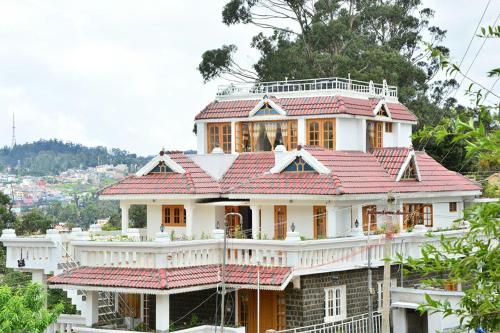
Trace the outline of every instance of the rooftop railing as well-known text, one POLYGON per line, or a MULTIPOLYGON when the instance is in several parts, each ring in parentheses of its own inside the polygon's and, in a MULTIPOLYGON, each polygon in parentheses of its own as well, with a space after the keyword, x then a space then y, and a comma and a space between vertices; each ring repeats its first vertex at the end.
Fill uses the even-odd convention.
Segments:
POLYGON ((344 78, 335 77, 331 78, 324 78, 304 80, 291 80, 234 84, 224 85, 219 86, 217 92, 217 99, 243 98, 255 95, 270 94, 274 95, 281 94, 289 94, 293 95, 308 94, 316 92, 338 91, 349 92, 371 96, 390 97, 397 98, 398 91, 396 86, 389 86, 385 79, 381 84, 377 83, 353 80, 344 78))

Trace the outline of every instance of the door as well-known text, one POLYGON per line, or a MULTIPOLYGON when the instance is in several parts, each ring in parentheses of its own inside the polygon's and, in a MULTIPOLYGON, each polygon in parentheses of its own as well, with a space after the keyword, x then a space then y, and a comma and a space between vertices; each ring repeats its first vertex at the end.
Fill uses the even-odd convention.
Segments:
MULTIPOLYGON (((241 238, 242 232, 241 228, 240 217, 237 215, 230 215, 226 217, 227 223, 228 236, 230 237, 241 238)), ((232 213, 240 213, 240 211, 239 206, 225 206, 225 214, 232 213)))
POLYGON ((367 205, 362 208, 363 220, 363 231, 368 231, 368 224, 370 224, 370 231, 376 231, 377 227, 376 205, 367 205))
POLYGON ((314 238, 317 239, 322 239, 326 237, 326 206, 314 206, 313 208, 313 212, 314 234, 314 238))
MULTIPOLYGON (((285 296, 284 292, 274 291, 264 291, 260 290, 260 333, 266 332, 266 330, 285 330, 286 310, 285 296)), ((246 333, 257 333, 257 290, 239 290, 238 302, 239 324, 246 327, 246 333)))
POLYGON ((274 238, 276 239, 285 239, 286 237, 287 225, 287 207, 284 205, 280 205, 278 206, 274 206, 274 215, 275 219, 274 238))

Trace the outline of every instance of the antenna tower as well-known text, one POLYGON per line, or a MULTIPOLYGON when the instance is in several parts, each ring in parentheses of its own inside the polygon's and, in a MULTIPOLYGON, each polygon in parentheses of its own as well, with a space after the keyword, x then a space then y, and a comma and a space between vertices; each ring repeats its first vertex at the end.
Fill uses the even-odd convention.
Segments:
POLYGON ((14 148, 16 144, 15 127, 16 129, 15 124, 15 116, 13 112, 12 123, 12 137, 11 148, 14 148))

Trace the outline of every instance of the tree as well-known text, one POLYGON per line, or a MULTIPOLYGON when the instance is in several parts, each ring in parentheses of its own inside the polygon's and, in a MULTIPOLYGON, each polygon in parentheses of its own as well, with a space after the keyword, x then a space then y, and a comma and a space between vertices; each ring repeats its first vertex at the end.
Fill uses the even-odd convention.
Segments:
POLYGON ((12 227, 16 218, 14 214, 11 210, 11 206, 12 204, 10 198, 2 192, 0 192, 0 228, 3 229, 9 226, 12 227))
POLYGON ((147 206, 145 205, 133 205, 130 207, 129 216, 132 227, 137 228, 145 228, 147 224, 147 206))
POLYGON ((52 311, 45 308, 47 294, 40 284, 29 284, 28 286, 19 288, 14 291, 6 285, 0 286, 0 331, 6 333, 30 332, 31 333, 43 333, 46 328, 52 323, 56 321, 62 310, 62 305, 56 305, 52 311))
POLYGON ((26 214, 22 216, 22 218, 17 220, 15 224, 16 233, 20 235, 29 234, 41 234, 45 233, 48 228, 53 224, 53 220, 43 212, 39 209, 35 208, 26 214))
MULTIPOLYGON (((500 236, 500 224, 498 220, 500 213, 500 203, 496 202, 475 205, 466 211, 463 221, 470 223, 470 228, 464 236, 449 239, 441 236, 438 247, 427 243, 421 249, 422 257, 419 259, 409 258, 405 261, 400 255, 397 262, 406 264, 407 270, 419 272, 430 278, 424 283, 434 286, 442 286, 444 282, 462 283, 464 295, 460 301, 458 308, 452 308, 448 301, 437 301, 426 295, 426 302, 419 307, 420 311, 440 312, 445 316, 456 315, 467 329, 482 327, 493 332, 500 331, 500 246, 498 240, 500 236)), ((478 85, 464 74, 458 66, 449 63, 448 59, 437 50, 432 50, 433 55, 439 59, 442 67, 446 69, 448 74, 456 73, 473 82, 469 87, 468 93, 476 97, 475 112, 468 118, 445 119, 435 127, 423 128, 421 135, 434 137, 438 143, 446 139, 464 144, 467 152, 466 157, 477 163, 479 168, 497 169, 500 161, 500 130, 497 121, 492 121, 495 117, 495 111, 498 107, 499 96, 481 86, 478 90, 472 90, 478 85), (495 105, 486 104, 487 95, 493 95, 498 99, 495 105)), ((486 34, 486 29, 482 30, 484 37, 500 37, 500 27, 489 27, 486 34)), ((489 72, 490 76, 500 76, 500 67, 489 72)))

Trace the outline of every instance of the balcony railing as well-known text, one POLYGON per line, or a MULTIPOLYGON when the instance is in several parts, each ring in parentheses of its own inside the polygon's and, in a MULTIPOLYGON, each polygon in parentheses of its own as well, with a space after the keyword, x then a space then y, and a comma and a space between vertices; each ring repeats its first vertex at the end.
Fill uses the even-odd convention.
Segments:
MULTIPOLYGON (((156 240, 147 242, 135 241, 95 241, 69 236, 65 244, 60 236, 51 232, 44 237, 38 238, 9 236, 4 233, 1 240, 7 248, 7 268, 43 269, 46 273, 55 271, 70 260, 82 266, 103 267, 163 268, 186 267, 222 263, 223 241, 220 237, 221 230, 215 230, 214 239, 182 241, 171 241, 168 234, 158 234, 156 240), (23 266, 18 265, 24 259, 23 266)), ((317 271, 353 268, 366 266, 369 248, 373 266, 383 265, 383 235, 376 235, 369 237, 363 236, 301 241, 296 232, 294 236, 283 240, 228 239, 225 255, 227 264, 272 266, 279 267, 292 267, 296 275, 308 274, 317 271)), ((444 234, 447 238, 463 234, 465 229, 448 231, 436 232, 436 237, 429 237, 424 233, 403 233, 395 236, 392 242, 392 256, 398 253, 419 257, 421 245, 428 242, 439 245, 439 235, 444 234)))
POLYGON ((305 80, 291 80, 267 82, 262 82, 222 85, 218 87, 217 94, 218 99, 242 98, 257 95, 270 94, 274 95, 283 94, 298 95, 324 91, 337 91, 374 96, 398 98, 398 91, 396 86, 389 86, 384 79, 383 84, 377 83, 360 81, 336 77, 331 78, 324 78, 305 80))

